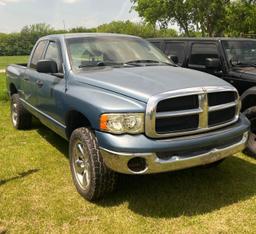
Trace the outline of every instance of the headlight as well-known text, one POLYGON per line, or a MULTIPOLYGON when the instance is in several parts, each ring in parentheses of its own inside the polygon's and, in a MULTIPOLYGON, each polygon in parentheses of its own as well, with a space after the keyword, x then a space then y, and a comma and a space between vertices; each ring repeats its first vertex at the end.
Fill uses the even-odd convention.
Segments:
POLYGON ((109 132, 115 134, 122 134, 126 133, 131 134, 136 134, 143 133, 144 131, 144 114, 142 113, 123 113, 125 114, 119 113, 121 114, 105 114, 101 115, 100 120, 100 130, 107 132, 109 132))

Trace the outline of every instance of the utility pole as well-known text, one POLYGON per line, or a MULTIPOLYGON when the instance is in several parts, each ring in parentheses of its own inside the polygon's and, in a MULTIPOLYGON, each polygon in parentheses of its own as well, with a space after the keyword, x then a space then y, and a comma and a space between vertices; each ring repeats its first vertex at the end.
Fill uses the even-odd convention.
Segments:
POLYGON ((66 27, 65 20, 63 20, 64 31, 65 30, 66 32, 66 27))

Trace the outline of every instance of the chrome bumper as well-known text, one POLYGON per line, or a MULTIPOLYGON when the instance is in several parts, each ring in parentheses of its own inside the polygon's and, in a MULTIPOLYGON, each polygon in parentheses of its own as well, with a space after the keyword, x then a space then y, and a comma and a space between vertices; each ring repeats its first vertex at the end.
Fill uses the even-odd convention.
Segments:
POLYGON ((173 156, 169 159, 165 160, 158 158, 156 153, 123 153, 110 151, 106 149, 101 148, 101 154, 105 163, 107 167, 117 172, 125 174, 148 174, 165 172, 179 170, 183 169, 197 166, 210 164, 225 158, 241 151, 246 147, 248 136, 248 132, 243 134, 242 140, 232 145, 222 148, 215 148, 201 154, 195 155, 189 157, 188 155, 184 156, 173 156), (145 159, 146 165, 145 169, 138 172, 132 171, 128 166, 128 162, 132 159, 137 158, 137 157, 145 159))

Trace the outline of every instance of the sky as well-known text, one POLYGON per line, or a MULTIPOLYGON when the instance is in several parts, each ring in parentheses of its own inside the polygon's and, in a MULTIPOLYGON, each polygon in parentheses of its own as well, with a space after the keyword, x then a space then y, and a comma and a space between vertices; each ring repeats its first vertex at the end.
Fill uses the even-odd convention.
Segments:
POLYGON ((130 0, 0 0, 0 32, 8 33, 20 31, 23 26, 39 23, 46 23, 57 29, 62 29, 66 26, 66 29, 82 26, 88 28, 97 26, 104 23, 108 23, 114 20, 130 20, 134 22, 139 22, 140 19, 135 11, 130 12, 130 10, 132 5, 130 0))

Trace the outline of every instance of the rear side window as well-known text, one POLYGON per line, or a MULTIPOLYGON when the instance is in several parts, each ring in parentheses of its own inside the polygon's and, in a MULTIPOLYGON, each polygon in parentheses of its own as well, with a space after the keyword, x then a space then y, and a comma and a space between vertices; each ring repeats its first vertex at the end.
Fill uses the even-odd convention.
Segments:
POLYGON ((61 60, 60 51, 57 43, 55 42, 50 42, 46 51, 45 55, 45 59, 50 60, 52 60, 56 62, 57 63, 59 72, 61 71, 61 60))
POLYGON ((174 55, 178 57, 178 62, 179 64, 183 64, 185 57, 185 43, 181 42, 166 42, 165 53, 165 54, 169 56, 170 55, 174 55))
POLYGON ((189 62, 190 65, 200 65, 205 66, 207 57, 208 58, 219 58, 218 52, 217 45, 213 43, 212 44, 208 43, 210 44, 193 44, 192 47, 191 56, 189 62))
POLYGON ((44 41, 40 41, 35 50, 31 60, 30 67, 31 68, 35 69, 38 62, 38 61, 42 59, 43 53, 45 49, 46 43, 48 42, 44 41))

